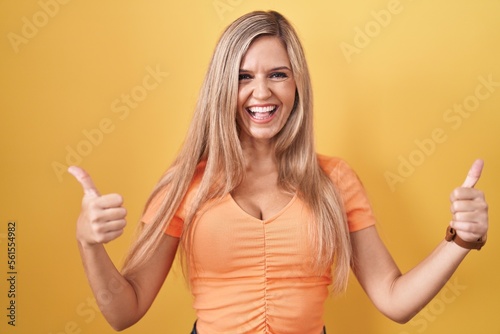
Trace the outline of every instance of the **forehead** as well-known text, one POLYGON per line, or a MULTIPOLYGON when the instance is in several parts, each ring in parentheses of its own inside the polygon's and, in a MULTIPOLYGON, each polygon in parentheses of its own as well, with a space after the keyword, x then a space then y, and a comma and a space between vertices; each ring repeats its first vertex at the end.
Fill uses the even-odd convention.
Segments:
POLYGON ((275 36, 261 36, 254 40, 243 57, 239 68, 246 69, 264 68, 262 69, 284 66, 290 67, 289 57, 286 49, 281 40, 275 36))

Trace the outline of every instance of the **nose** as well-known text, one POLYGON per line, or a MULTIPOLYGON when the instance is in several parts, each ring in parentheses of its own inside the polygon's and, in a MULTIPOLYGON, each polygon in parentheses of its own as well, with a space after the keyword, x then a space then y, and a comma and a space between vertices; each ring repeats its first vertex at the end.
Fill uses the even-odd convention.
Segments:
POLYGON ((265 100, 272 96, 272 92, 268 84, 269 84, 266 78, 260 78, 258 79, 254 79, 254 85, 252 95, 255 98, 261 100, 265 100))

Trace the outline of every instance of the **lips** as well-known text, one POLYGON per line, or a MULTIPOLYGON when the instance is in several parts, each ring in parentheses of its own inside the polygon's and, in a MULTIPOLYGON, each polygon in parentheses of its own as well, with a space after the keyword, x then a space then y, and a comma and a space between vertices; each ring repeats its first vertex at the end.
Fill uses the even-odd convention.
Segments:
POLYGON ((267 105, 265 106, 254 106, 246 108, 247 113, 249 114, 251 118, 258 121, 262 121, 270 119, 274 115, 278 108, 278 106, 276 105, 267 105))

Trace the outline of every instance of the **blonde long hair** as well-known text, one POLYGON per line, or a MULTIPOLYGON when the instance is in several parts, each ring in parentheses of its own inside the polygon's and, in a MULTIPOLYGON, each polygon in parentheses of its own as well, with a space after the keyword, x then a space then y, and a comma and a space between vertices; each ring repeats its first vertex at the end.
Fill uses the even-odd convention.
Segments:
POLYGON ((187 136, 180 153, 154 190, 146 204, 146 209, 155 196, 167 186, 167 192, 152 224, 141 224, 140 231, 125 260, 123 274, 133 273, 150 257, 159 243, 166 227, 173 217, 184 197, 195 174, 197 165, 202 161, 207 161, 199 188, 186 217, 180 245, 185 259, 189 254, 192 244, 189 231, 193 218, 200 207, 209 200, 222 198, 238 186, 244 177, 244 161, 236 119, 239 68, 241 60, 253 41, 260 36, 267 35, 279 37, 287 50, 297 88, 295 107, 283 129, 273 138, 278 166, 278 184, 283 190, 295 192, 309 206, 315 222, 310 234, 310 240, 316 255, 314 259, 314 271, 320 274, 334 263, 334 291, 341 291, 345 289, 349 272, 351 253, 348 230, 341 200, 332 182, 319 165, 314 143, 312 93, 309 72, 302 46, 293 27, 280 13, 257 11, 242 16, 227 27, 218 42, 206 75, 187 136))

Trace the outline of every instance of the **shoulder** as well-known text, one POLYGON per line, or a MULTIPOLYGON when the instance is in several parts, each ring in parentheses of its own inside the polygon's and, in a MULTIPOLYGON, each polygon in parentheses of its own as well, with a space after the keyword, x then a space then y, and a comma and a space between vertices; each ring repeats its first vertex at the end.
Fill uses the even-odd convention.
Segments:
POLYGON ((337 157, 331 157, 323 155, 317 154, 318 160, 320 167, 324 172, 341 191, 345 191, 348 188, 356 188, 363 187, 362 182, 359 178, 357 173, 354 170, 344 159, 337 157))
MULTIPOLYGON (((186 170, 180 165, 176 165, 170 167, 163 175, 153 192, 146 206, 147 210, 150 206, 157 210, 163 202, 165 202, 166 198, 173 196, 178 190, 178 184, 176 184, 174 180, 179 179, 179 175, 175 175, 178 173, 186 173, 186 170)), ((202 161, 197 164, 193 175, 185 176, 190 178, 188 187, 183 195, 183 202, 186 202, 186 199, 191 199, 194 195, 199 187, 204 174, 206 162, 202 161)))
POLYGON ((320 154, 317 154, 317 156, 318 162, 320 166, 325 173, 330 174, 338 165, 338 164, 343 162, 345 161, 338 157, 333 157, 320 154))
POLYGON ((341 158, 337 157, 333 157, 317 154, 318 162, 320 167, 325 173, 331 177, 347 176, 348 175, 352 176, 355 172, 353 170, 345 160, 341 158))
POLYGON ((333 182, 340 194, 348 220, 349 227, 349 231, 353 232, 375 224, 375 220, 372 208, 365 189, 361 181, 354 170, 349 166, 347 162, 340 158, 336 157, 329 157, 318 154, 318 161, 320 166, 333 182))

